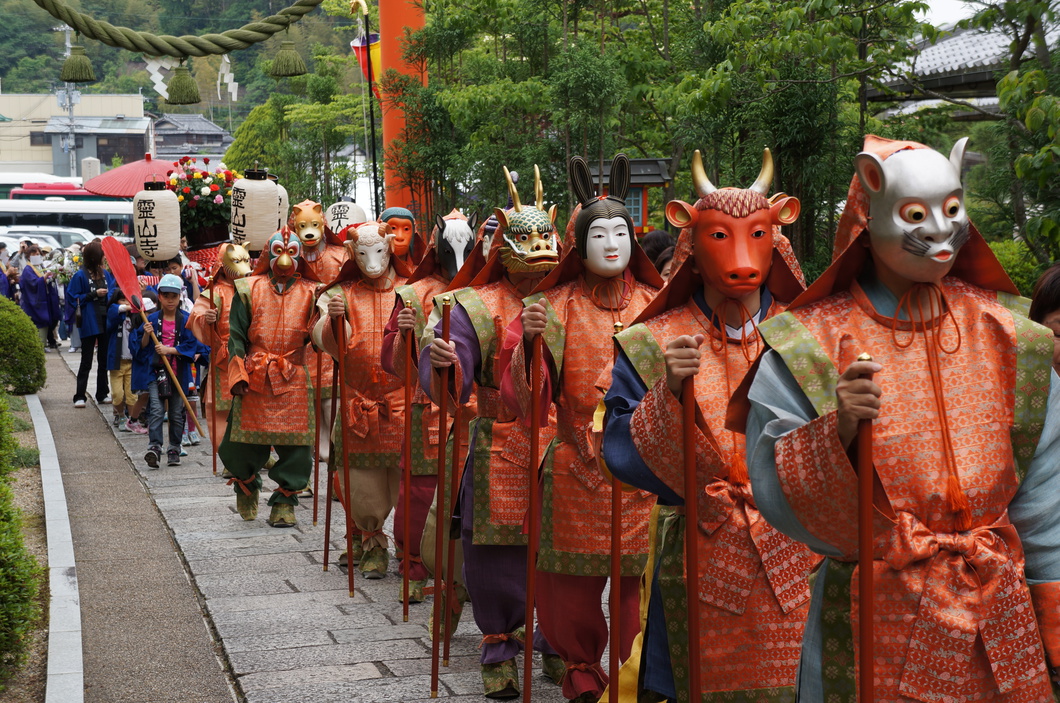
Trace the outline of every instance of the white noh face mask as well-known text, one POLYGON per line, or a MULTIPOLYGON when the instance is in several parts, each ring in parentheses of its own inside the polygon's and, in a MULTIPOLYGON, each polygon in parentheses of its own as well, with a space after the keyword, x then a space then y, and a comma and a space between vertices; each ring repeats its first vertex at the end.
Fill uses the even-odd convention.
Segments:
POLYGON ((586 237, 586 256, 585 265, 592 273, 605 278, 611 278, 621 275, 629 265, 632 249, 632 240, 625 218, 618 216, 593 220, 589 226, 586 237))

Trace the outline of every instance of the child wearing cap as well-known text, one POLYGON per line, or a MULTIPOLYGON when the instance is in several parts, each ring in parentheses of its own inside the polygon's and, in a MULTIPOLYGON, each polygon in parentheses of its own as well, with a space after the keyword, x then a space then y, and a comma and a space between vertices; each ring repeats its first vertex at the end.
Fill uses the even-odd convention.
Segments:
POLYGON ((191 381, 190 364, 196 352, 198 342, 186 326, 188 315, 180 309, 180 298, 184 283, 179 276, 168 274, 161 278, 157 286, 160 309, 147 318, 154 331, 157 342, 152 344, 153 339, 145 326, 131 332, 131 345, 135 349, 134 374, 142 379, 147 374, 149 430, 149 448, 144 458, 150 468, 158 468, 163 442, 162 425, 165 412, 164 400, 170 397, 167 462, 169 466, 179 465, 185 413, 177 391, 160 358, 164 355, 169 361, 178 382, 186 389, 191 381))

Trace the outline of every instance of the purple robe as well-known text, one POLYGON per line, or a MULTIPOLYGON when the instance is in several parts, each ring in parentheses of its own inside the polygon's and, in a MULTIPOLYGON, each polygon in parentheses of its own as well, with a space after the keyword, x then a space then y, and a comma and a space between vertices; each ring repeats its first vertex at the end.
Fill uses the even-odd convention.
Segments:
POLYGON ((21 306, 37 328, 49 328, 60 320, 60 310, 57 284, 38 275, 31 265, 27 265, 23 270, 20 280, 21 306))

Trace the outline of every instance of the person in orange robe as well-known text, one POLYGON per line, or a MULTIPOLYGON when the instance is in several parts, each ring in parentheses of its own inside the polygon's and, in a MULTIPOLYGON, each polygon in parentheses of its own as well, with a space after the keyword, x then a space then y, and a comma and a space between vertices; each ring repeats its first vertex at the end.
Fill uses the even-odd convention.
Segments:
POLYGON ((726 407, 763 347, 756 328, 761 321, 777 313, 802 290, 798 270, 778 226, 795 221, 799 210, 798 200, 784 196, 766 199, 773 172, 771 155, 765 150, 761 175, 749 189, 715 188, 707 178, 698 150, 693 157, 692 174, 700 199, 695 205, 671 200, 666 211, 670 223, 681 228, 670 281, 630 328, 615 336, 619 350, 605 402, 608 414, 602 443, 606 465, 620 481, 658 494, 662 514, 656 571, 653 575, 640 666, 644 690, 668 699, 699 702, 700 694, 689 699, 689 665, 698 667, 703 701, 723 699, 793 701, 799 650, 809 599, 808 574, 817 560, 807 548, 775 530, 761 516, 746 473, 743 436, 725 429, 726 407), (699 526, 687 526, 683 512, 685 501, 681 400, 684 379, 692 376, 697 407, 696 440, 699 526), (699 616, 699 642, 689 642, 684 547, 688 529, 696 529, 700 572, 693 575, 699 616))
MULTIPOLYGON (((229 319, 235 293, 235 281, 251 273, 250 256, 242 245, 229 242, 217 246, 217 262, 208 287, 204 289, 195 303, 188 319, 188 327, 199 341, 210 348, 210 382, 213 388, 206 395, 206 409, 209 419, 209 431, 212 438, 222 438, 227 428, 228 416, 232 402, 230 390, 226 382, 228 377, 228 353, 229 319)), ((225 468, 224 477, 228 478, 232 474, 225 468)))
MULTIPOLYGON (((558 249, 554 224, 555 206, 545 212, 539 172, 535 180, 536 206, 522 206, 506 168, 513 205, 512 211, 494 210, 503 236, 494 239, 492 252, 484 268, 466 288, 452 292, 450 343, 442 339, 440 322, 442 303, 436 297, 429 325, 435 339, 421 352, 420 383, 432 400, 465 403, 476 388, 477 414, 466 429, 471 440, 457 499, 464 559, 464 583, 471 597, 476 624, 484 634, 480 659, 485 695, 498 698, 513 697, 520 691, 515 657, 524 647, 526 564, 526 540, 522 523, 528 507, 529 431, 504 405, 500 397, 500 358, 504 321, 516 318, 522 310, 522 300, 557 263, 558 249), (442 389, 438 372, 443 367, 450 367, 450 388, 442 389)), ((543 652, 545 674, 558 684, 564 671, 562 662, 542 636, 535 632, 533 646, 543 652)), ((542 425, 541 439, 544 447, 554 434, 550 425, 542 425)))
POLYGON ((229 318, 229 352, 228 385, 233 398, 228 427, 217 453, 233 476, 230 480, 237 497, 237 510, 246 521, 256 519, 262 479, 258 473, 274 450, 279 458, 269 470, 269 477, 278 484, 268 501, 272 507, 268 523, 274 527, 291 527, 297 523, 293 508, 298 505, 298 492, 308 484, 311 468, 311 445, 315 431, 310 377, 305 362, 305 349, 317 286, 299 273, 300 242, 286 230, 273 234, 259 259, 253 275, 237 280, 229 318))
POLYGON ((402 383, 382 369, 381 354, 385 324, 393 307, 394 287, 404 284, 410 272, 401 261, 391 256, 389 227, 384 223, 370 222, 346 229, 349 235, 346 243, 348 258, 335 282, 318 299, 319 318, 313 327, 313 339, 318 348, 344 363, 345 382, 349 396, 335 420, 331 438, 335 447, 339 495, 355 524, 354 554, 346 556, 347 563, 359 564, 362 574, 369 579, 383 578, 388 570, 389 556, 383 525, 398 499, 401 470, 400 457, 405 411, 402 383), (336 333, 338 319, 345 325, 345 347, 341 354, 336 333), (350 504, 345 504, 347 478, 350 482, 350 504))
MULTIPOLYGON (((419 386, 418 366, 421 340, 436 296, 447 289, 467 263, 473 271, 480 268, 485 259, 475 256, 477 214, 467 217, 454 209, 448 216, 437 216, 432 240, 417 269, 405 284, 395 288, 395 306, 385 330, 381 359, 383 368, 405 384, 406 334, 411 331, 416 344, 412 352, 414 394, 410 411, 411 415, 413 450, 411 458, 412 486, 402 484, 396 508, 394 524, 396 544, 403 558, 410 558, 410 601, 421 602, 429 574, 437 566, 423 562, 425 556, 433 560, 433 541, 427 555, 421 552, 421 540, 437 487, 437 460, 439 449, 444 447, 438 432, 438 410, 419 386), (404 535, 404 492, 410 489, 410 535, 404 535)), ((457 560, 456 573, 462 568, 462 554, 457 560)), ((462 445, 466 447, 467 437, 462 435, 462 445)))
MULTIPOLYGON (((321 204, 308 199, 293 206, 288 225, 297 236, 302 245, 302 258, 306 262, 305 271, 306 277, 323 286, 332 283, 338 276, 342 265, 346 258, 346 250, 338 233, 330 228, 321 204)), ((324 420, 324 401, 331 399, 334 368, 331 357, 320 352, 311 343, 307 347, 307 362, 315 391, 315 407, 316 421, 321 424, 324 420)), ((330 452, 329 439, 325 434, 318 438, 317 456, 320 463, 327 463, 330 452)))
MULTIPOLYGON (((548 407, 556 402, 557 436, 544 453, 541 534, 537 579, 539 593, 537 604, 543 634, 564 660, 567 669, 562 684, 565 697, 578 701, 598 701, 609 680, 599 662, 608 643, 608 626, 600 602, 611 568, 611 482, 601 473, 591 438, 594 414, 603 395, 597 384, 603 363, 609 381, 615 323, 630 323, 648 305, 664 282, 635 240, 633 224, 624 203, 630 179, 629 157, 620 153, 611 164, 608 196, 597 197, 586 161, 578 156, 571 160, 569 173, 580 204, 571 216, 563 261, 524 301, 525 309, 509 326, 502 356, 502 398, 523 421, 530 417, 530 352, 534 337, 544 335, 542 422, 547 424, 548 407)), ((621 659, 625 659, 640 628, 638 582, 647 558, 649 517, 656 498, 646 491, 623 493, 621 545, 621 659)))
POLYGON ((859 420, 872 420, 872 462, 875 475, 873 576, 875 588, 873 679, 875 701, 1052 702, 1060 657, 1060 380, 1050 367, 1053 333, 1026 318, 1027 305, 966 215, 961 178, 965 140, 958 141, 948 157, 915 142, 892 141, 869 135, 855 161, 856 170, 836 237, 833 264, 787 311, 759 328, 770 346, 749 389, 748 464, 758 505, 771 524, 827 557, 817 574, 800 666, 799 696, 806 703, 853 699, 859 669, 858 536, 857 474, 852 459, 859 420))

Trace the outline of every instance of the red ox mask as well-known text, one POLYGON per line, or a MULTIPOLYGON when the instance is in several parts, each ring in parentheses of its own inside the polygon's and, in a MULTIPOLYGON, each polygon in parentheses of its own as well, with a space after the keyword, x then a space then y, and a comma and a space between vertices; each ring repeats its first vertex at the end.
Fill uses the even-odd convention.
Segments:
POLYGON ((769 275, 774 245, 772 233, 774 225, 789 225, 797 219, 800 209, 799 201, 793 197, 781 197, 772 203, 765 197, 773 178, 773 164, 770 152, 766 149, 763 156, 763 164, 758 180, 748 189, 727 188, 717 189, 707 178, 699 150, 695 152, 692 163, 693 181, 700 199, 694 207, 677 199, 667 203, 666 218, 673 226, 692 229, 693 254, 696 266, 705 283, 727 298, 741 298, 761 287, 769 275))

